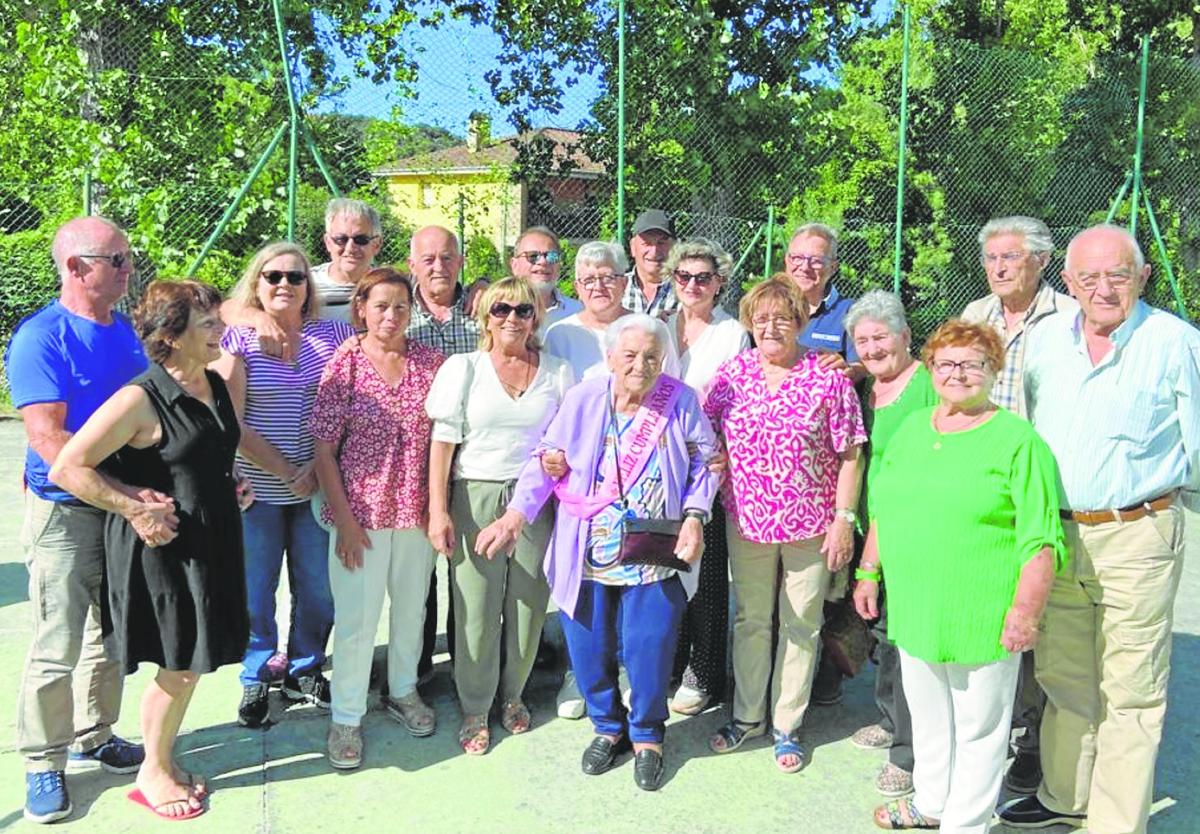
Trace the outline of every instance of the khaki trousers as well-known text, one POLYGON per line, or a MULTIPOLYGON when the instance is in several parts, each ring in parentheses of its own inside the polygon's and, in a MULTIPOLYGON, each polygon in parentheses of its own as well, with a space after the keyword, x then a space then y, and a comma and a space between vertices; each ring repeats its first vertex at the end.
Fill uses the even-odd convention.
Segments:
POLYGON ((810 699, 812 679, 818 651, 819 632, 823 621, 823 603, 832 578, 820 549, 823 537, 782 544, 758 544, 742 538, 732 523, 726 527, 735 605, 732 652, 735 689, 732 716, 737 721, 760 723, 766 719, 769 704, 773 728, 788 733, 800 727, 810 699), (772 647, 776 609, 778 613, 778 640, 772 664, 772 647))
POLYGON ((1037 796, 1048 808, 1063 813, 1086 814, 1090 834, 1145 833, 1151 804, 1155 764, 1166 707, 1174 600, 1182 571, 1184 513, 1177 505, 1133 522, 1114 522, 1091 526, 1063 523, 1072 558, 1065 572, 1055 579, 1045 615, 1045 633, 1036 648, 1036 675, 1048 698, 1041 730, 1043 781, 1037 796))
POLYGON ((101 631, 100 613, 102 576, 104 568, 104 512, 91 507, 46 501, 27 491, 21 537, 29 575, 29 596, 33 613, 33 637, 23 672, 18 699, 17 739, 28 772, 65 769, 68 749, 86 752, 106 742, 118 717, 124 680, 120 665, 106 650, 101 631))
POLYGON ((479 531, 503 514, 511 497, 511 483, 461 479, 453 482, 450 509, 458 544, 449 566, 454 617, 454 677, 463 714, 474 715, 487 713, 498 692, 502 701, 521 697, 535 660, 548 605, 549 589, 543 566, 554 515, 547 506, 532 524, 526 524, 511 555, 499 554, 490 560, 473 552, 479 531))

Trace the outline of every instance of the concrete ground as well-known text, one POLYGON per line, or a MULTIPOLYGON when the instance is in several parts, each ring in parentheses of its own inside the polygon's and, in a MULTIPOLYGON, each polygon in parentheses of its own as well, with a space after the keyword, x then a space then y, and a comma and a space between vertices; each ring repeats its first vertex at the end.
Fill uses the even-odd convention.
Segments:
MULTIPOLYGON (((871 811, 880 801, 871 784, 885 754, 855 749, 848 738, 856 728, 875 720, 869 671, 848 683, 842 706, 811 709, 805 726, 813 763, 797 776, 778 773, 765 740, 757 740, 736 753, 718 758, 707 750, 706 739, 727 716, 720 708, 694 718, 672 720, 667 735, 667 780, 659 794, 636 790, 629 760, 602 777, 584 777, 579 770, 579 755, 592 736, 588 723, 557 719, 552 708, 557 677, 536 672, 526 696, 534 714, 534 729, 523 738, 511 738, 494 723, 493 750, 485 757, 462 756, 455 743, 459 714, 444 657, 438 675, 425 694, 438 711, 439 731, 432 738, 414 739, 376 708, 366 718, 367 758, 359 771, 335 773, 323 758, 327 718, 311 708, 273 707, 274 724, 267 731, 241 729, 234 721, 240 693, 235 668, 225 668, 201 681, 178 742, 183 767, 208 776, 213 795, 210 812, 184 828, 197 831, 248 832, 352 831, 391 828, 422 832, 689 832, 800 831, 810 834, 872 832, 871 811)), ((1152 833, 1193 834, 1200 824, 1200 613, 1199 518, 1189 518, 1190 560, 1178 598, 1170 711, 1158 766, 1152 833)), ((24 448, 21 424, 0 420, 0 678, 9 682, 0 689, 0 828, 22 825, 23 765, 14 750, 16 694, 29 635, 27 576, 17 539, 21 514, 19 474, 24 448)), ((159 823, 125 798, 131 779, 98 772, 68 777, 75 813, 57 828, 109 832, 157 830, 159 823)), ((118 734, 138 739, 137 699, 154 670, 145 667, 128 680, 118 734)))

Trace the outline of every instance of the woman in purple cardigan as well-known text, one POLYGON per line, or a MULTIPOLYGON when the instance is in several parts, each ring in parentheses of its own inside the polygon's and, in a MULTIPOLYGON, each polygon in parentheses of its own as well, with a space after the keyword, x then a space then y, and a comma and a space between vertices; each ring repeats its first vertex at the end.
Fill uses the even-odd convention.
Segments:
POLYGON ((559 500, 554 532, 546 553, 545 570, 553 599, 560 610, 572 664, 597 735, 582 755, 582 772, 594 776, 608 771, 631 743, 635 753, 634 781, 643 790, 657 790, 663 775, 662 746, 667 711, 667 692, 681 617, 696 587, 704 527, 718 483, 705 464, 714 454, 714 436, 695 395, 685 383, 661 373, 661 363, 670 340, 661 322, 642 313, 618 318, 604 334, 610 374, 586 380, 568 391, 536 454, 564 451, 568 473, 558 480, 546 473, 538 456, 528 462, 521 473, 506 513, 477 536, 476 551, 489 557, 510 551, 522 526, 532 520, 554 492, 559 500), (678 536, 657 554, 681 567, 630 561, 622 555, 622 521, 631 518, 681 520, 678 536), (622 707, 617 677, 617 645, 633 687, 629 715, 622 707))

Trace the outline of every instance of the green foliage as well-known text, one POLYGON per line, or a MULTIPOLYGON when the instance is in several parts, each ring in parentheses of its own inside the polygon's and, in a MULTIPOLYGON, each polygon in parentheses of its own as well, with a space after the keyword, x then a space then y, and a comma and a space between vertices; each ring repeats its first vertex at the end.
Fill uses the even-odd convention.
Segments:
MULTIPOLYGON (((59 291, 59 280, 49 253, 54 230, 50 225, 34 229, 0 236, 0 355, 5 350, 16 326, 22 319, 56 298, 59 291)), ((7 401, 7 384, 0 368, 0 401, 7 401)))
POLYGON ((495 246, 490 239, 482 235, 474 235, 469 237, 466 244, 464 273, 468 281, 473 281, 481 278, 493 281, 508 275, 508 267, 495 246))

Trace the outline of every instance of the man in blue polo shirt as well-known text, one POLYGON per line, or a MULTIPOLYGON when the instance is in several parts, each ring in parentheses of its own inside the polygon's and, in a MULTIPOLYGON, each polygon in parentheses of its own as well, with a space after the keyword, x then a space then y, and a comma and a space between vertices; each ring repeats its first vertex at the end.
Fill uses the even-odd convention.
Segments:
POLYGON ((25 759, 27 793, 24 817, 40 824, 62 819, 71 813, 64 771, 100 768, 117 773, 136 772, 144 757, 144 749, 114 736, 112 727, 119 715, 124 672, 105 650, 100 627, 101 583, 104 566, 104 513, 81 502, 48 480, 49 467, 67 440, 107 398, 147 367, 147 359, 128 319, 112 307, 125 295, 133 267, 128 241, 122 231, 107 220, 91 217, 71 220, 57 230, 51 252, 62 283, 59 298, 19 323, 4 358, 13 401, 23 417, 28 443, 25 467, 25 510, 21 538, 30 572, 29 593, 34 620, 33 637, 20 686, 17 730, 19 751, 25 759))
POLYGON ((794 230, 785 258, 787 273, 804 296, 808 306, 809 321, 798 340, 805 347, 839 356, 846 361, 837 364, 848 365, 851 378, 856 381, 864 375, 852 342, 843 325, 845 314, 855 299, 841 296, 830 280, 838 267, 837 252, 838 244, 836 230, 822 223, 808 223, 794 230))

